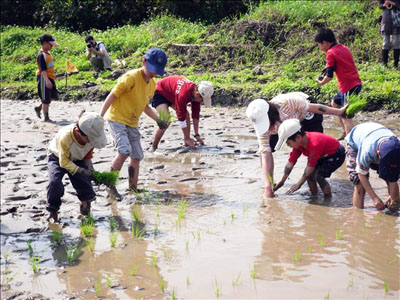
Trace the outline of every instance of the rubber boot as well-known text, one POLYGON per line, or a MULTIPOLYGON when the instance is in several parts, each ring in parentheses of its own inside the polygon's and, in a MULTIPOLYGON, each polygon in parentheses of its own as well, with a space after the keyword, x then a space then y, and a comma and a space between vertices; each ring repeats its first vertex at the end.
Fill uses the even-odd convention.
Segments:
POLYGON ((384 66, 387 66, 388 62, 389 50, 383 49, 382 50, 382 61, 384 66))
POLYGON ((394 67, 397 68, 398 68, 399 58, 400 53, 400 49, 394 49, 394 67))

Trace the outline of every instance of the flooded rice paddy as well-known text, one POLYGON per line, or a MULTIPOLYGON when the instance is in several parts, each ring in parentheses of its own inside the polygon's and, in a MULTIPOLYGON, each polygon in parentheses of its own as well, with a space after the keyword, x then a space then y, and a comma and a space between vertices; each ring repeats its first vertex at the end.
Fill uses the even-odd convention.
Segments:
MULTIPOLYGON (((141 165, 139 185, 147 191, 136 195, 127 192, 127 165, 122 171, 118 188, 126 197, 119 203, 109 198, 104 186, 96 187, 97 199, 92 205, 93 232, 81 226, 82 221, 79 217, 79 201, 67 177, 64 179, 66 190, 60 212, 61 223, 57 224, 47 222, 45 209, 47 176, 46 151, 48 143, 60 126, 75 122, 81 109, 99 111, 101 103, 82 103, 56 102, 51 105, 51 116, 57 123, 49 124, 38 121, 33 113, 33 101, 1 101, 1 280, 2 298, 23 299, 29 298, 74 299, 110 298, 123 299, 140 298, 253 299, 398 299, 400 295, 399 271, 400 225, 398 216, 377 212, 368 197, 365 210, 352 209, 352 188, 344 165, 329 179, 334 196, 329 202, 321 195, 311 199, 306 183, 295 195, 285 195, 284 191, 296 182, 303 172, 306 160, 302 157, 284 186, 279 190, 276 198, 262 201, 263 188, 255 134, 242 109, 217 108, 204 110, 200 124, 206 145, 194 151, 182 147, 182 131, 174 124, 166 133, 158 151, 148 152, 156 125, 144 116, 140 125, 145 158, 141 165)), ((94 151, 94 167, 100 171, 108 170, 115 153, 108 133, 110 143, 106 148, 94 151)), ((280 178, 290 149, 275 153, 275 178, 280 178)), ((374 118, 399 133, 399 116, 382 114, 374 118)), ((325 117, 324 125, 328 134, 339 136, 338 123, 330 117, 325 117)), ((372 184, 383 198, 387 193, 384 183, 372 174, 372 184)), ((371 116, 363 115, 357 121, 365 120, 371 116)))

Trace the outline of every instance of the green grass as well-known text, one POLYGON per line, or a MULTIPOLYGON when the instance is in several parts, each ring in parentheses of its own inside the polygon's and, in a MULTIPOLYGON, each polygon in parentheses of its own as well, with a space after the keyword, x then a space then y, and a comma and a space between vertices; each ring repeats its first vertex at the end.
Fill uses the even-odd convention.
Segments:
MULTIPOLYGON (((325 54, 315 46, 314 37, 321 24, 334 29, 339 42, 349 47, 353 54, 361 78, 364 83, 361 95, 367 102, 366 109, 370 110, 383 108, 400 110, 400 86, 395 83, 400 81, 400 72, 391 68, 384 68, 380 62, 381 43, 382 39, 377 29, 376 20, 382 12, 377 6, 371 7, 369 1, 264 1, 258 5, 253 6, 249 13, 208 26, 197 22, 191 22, 165 14, 155 16, 139 25, 127 25, 122 27, 93 32, 97 40, 104 41, 113 59, 124 60, 128 69, 140 67, 143 54, 149 47, 158 47, 165 50, 168 56, 167 73, 183 75, 196 83, 202 80, 210 80, 218 90, 225 90, 230 93, 250 99, 262 97, 268 99, 281 92, 298 91, 305 92, 328 104, 337 91, 336 79, 320 88, 314 80, 325 65, 325 54), (257 28, 255 22, 262 22, 275 25, 267 34, 263 35, 262 27, 257 28), (176 44, 191 44, 202 45, 186 51, 176 50, 176 44), (252 71, 256 65, 261 67, 262 72, 258 74, 252 71), (355 34, 344 35, 345 31, 353 27, 355 34), (187 55, 190 51, 195 55, 187 55)), ((85 57, 85 46, 83 42, 83 35, 65 29, 20 27, 16 26, 1 26, 2 43, 1 64, 2 98, 16 98, 17 91, 28 91, 29 97, 36 97, 35 60, 40 46, 36 40, 45 31, 51 32, 61 45, 51 50, 54 60, 57 74, 63 74, 65 70, 65 62, 67 58, 78 67, 79 73, 73 75, 68 78, 69 89, 65 87, 65 79, 59 80, 57 85, 61 95, 67 95, 73 99, 85 99, 91 92, 77 88, 87 81, 93 81, 90 64, 85 57)), ((116 82, 108 77, 111 72, 103 72, 96 81, 98 85, 97 99, 103 101, 116 82)))

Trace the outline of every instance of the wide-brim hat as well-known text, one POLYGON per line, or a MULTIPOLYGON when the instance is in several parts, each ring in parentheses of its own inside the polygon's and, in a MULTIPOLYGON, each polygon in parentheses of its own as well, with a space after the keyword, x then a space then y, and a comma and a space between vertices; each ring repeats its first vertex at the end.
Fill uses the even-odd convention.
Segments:
POLYGON ((275 150, 280 150, 280 149, 284 143, 286 143, 287 139, 296 133, 300 131, 301 127, 300 121, 297 119, 290 119, 283 121, 280 125, 278 131, 278 141, 275 147, 275 150))

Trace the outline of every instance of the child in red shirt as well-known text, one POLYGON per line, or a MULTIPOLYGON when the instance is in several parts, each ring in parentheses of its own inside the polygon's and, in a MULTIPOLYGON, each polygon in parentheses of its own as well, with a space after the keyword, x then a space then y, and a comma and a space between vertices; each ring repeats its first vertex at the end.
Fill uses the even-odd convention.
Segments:
MULTIPOLYGON (((176 112, 179 124, 183 132, 185 145, 193 149, 195 148, 195 143, 190 136, 190 119, 189 114, 187 111, 187 106, 190 102, 191 107, 194 131, 194 137, 200 144, 204 144, 199 134, 199 126, 200 106, 203 101, 206 107, 211 107, 211 97, 213 93, 213 87, 211 83, 207 81, 203 81, 198 85, 183 77, 179 76, 169 76, 157 82, 157 86, 156 91, 151 102, 152 106, 159 112, 161 119, 169 119, 169 114, 168 107, 170 106, 177 111, 176 112)), ((161 139, 167 128, 158 128, 156 132, 152 147, 154 152, 156 150, 161 139)), ((163 120, 166 121, 169 123, 169 120, 163 120)))
MULTIPOLYGON (((333 98, 332 107, 339 108, 344 106, 347 102, 346 97, 352 94, 359 94, 362 88, 362 84, 350 50, 345 46, 336 42, 336 38, 332 30, 323 28, 318 33, 315 38, 315 41, 322 51, 326 52, 326 74, 322 80, 317 79, 317 83, 322 86, 331 81, 333 77, 333 73, 335 73, 337 78, 338 83, 339 93, 333 98)), ((343 129, 343 134, 337 139, 339 140, 343 139, 350 131, 354 126, 352 121, 350 118, 346 119, 340 116, 339 119, 343 129)))
POLYGON ((317 132, 304 132, 298 119, 290 119, 284 121, 280 126, 278 131, 279 139, 278 143, 275 149, 279 150, 284 142, 293 149, 290 155, 289 160, 285 167, 283 177, 274 187, 274 191, 282 187, 291 172, 299 157, 303 154, 308 157, 307 166, 303 175, 298 182, 289 189, 285 194, 291 194, 300 188, 305 181, 307 181, 312 195, 316 195, 318 191, 316 182, 318 183, 325 197, 330 198, 332 197, 331 189, 329 184, 325 178, 329 178, 331 174, 343 164, 345 157, 345 151, 343 146, 335 139, 328 135, 317 132))

